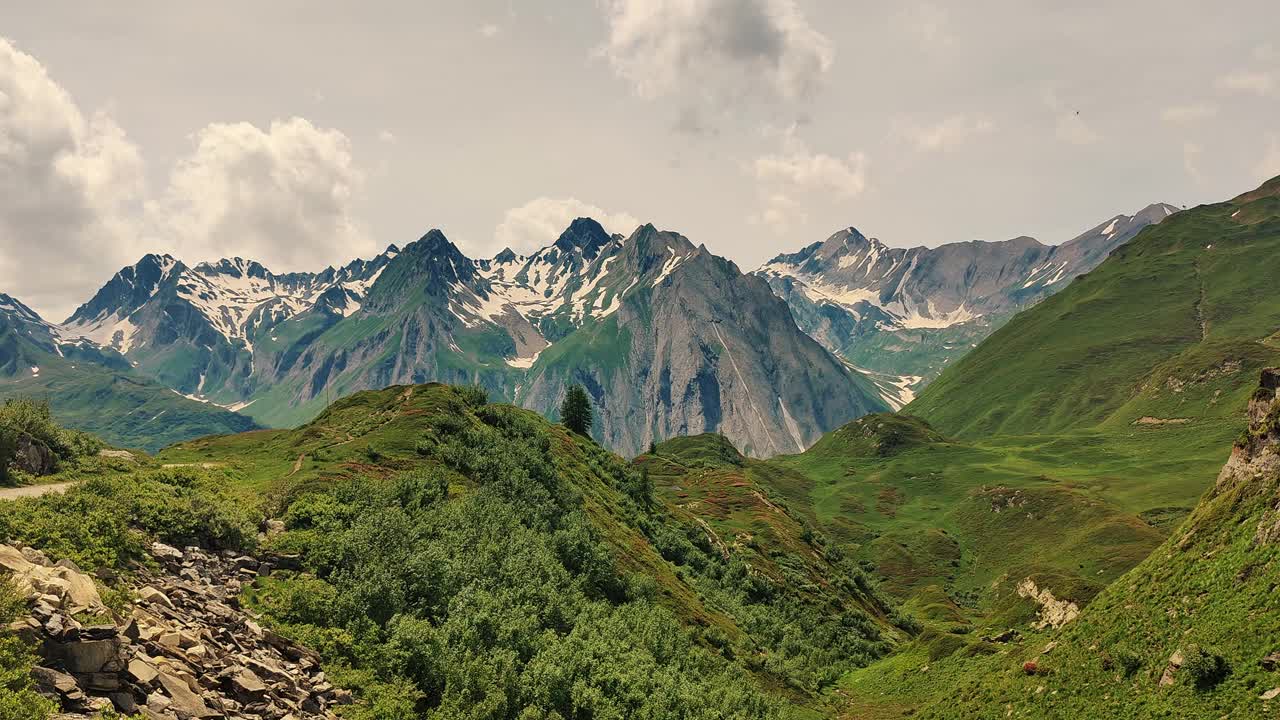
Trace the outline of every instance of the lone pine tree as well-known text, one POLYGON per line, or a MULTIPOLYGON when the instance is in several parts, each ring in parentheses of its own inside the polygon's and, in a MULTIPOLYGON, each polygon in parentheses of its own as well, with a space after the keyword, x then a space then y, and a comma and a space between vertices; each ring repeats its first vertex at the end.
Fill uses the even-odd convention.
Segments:
POLYGON ((561 420, 568 429, 578 434, 589 435, 593 422, 593 411, 589 397, 581 385, 573 385, 568 390, 561 406, 561 420))

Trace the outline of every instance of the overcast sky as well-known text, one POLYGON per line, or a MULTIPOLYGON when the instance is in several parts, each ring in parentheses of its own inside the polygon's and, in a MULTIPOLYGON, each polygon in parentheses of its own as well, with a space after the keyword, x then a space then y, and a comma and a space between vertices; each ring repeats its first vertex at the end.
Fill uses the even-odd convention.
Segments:
POLYGON ((189 263, 235 254, 260 260, 273 270, 317 269, 408 242, 437 226, 473 257, 490 256, 506 244, 523 252, 549 242, 575 215, 590 214, 620 233, 643 221, 680 232, 750 270, 774 254, 810 244, 849 224, 896 247, 1028 235, 1058 243, 1108 217, 1158 201, 1189 205, 1228 198, 1280 172, 1280 8, 1276 0, 1081 2, 861 2, 843 0, 478 0, 350 3, 337 1, 176 3, 169 0, 104 3, 2 0, 5 21, 0 28, 0 288, 58 321, 119 269, 148 251, 171 252, 189 263))

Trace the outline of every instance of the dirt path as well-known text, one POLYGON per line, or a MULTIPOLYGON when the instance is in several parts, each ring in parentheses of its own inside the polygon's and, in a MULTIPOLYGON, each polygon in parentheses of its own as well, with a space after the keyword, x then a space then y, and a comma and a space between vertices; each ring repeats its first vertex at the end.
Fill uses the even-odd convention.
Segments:
POLYGON ((306 458, 306 454, 300 454, 297 458, 289 475, 291 476, 299 472, 306 458))
POLYGON ((11 500, 20 498, 37 497, 54 492, 61 493, 78 482, 63 482, 40 485, 35 485, 0 489, 0 501, 11 500))

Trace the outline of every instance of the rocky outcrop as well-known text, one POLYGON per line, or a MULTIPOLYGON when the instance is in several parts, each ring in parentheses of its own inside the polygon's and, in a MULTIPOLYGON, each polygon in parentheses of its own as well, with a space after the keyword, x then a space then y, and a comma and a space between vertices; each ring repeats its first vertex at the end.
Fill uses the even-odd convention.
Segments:
POLYGON ((54 565, 38 551, 0 546, 0 566, 12 573, 31 606, 30 615, 9 628, 37 648, 42 661, 31 673, 38 691, 60 703, 65 718, 85 717, 109 709, 154 719, 235 718, 330 718, 334 706, 352 703, 351 694, 328 683, 316 653, 263 627, 239 605, 238 594, 242 584, 271 571, 274 564, 234 553, 212 554, 193 547, 182 550, 156 543, 151 551, 163 572, 140 574, 132 589, 137 599, 123 614, 115 615, 105 608, 93 579, 65 561, 54 565), (85 617, 103 617, 100 623, 86 623, 85 617))
POLYGON ((17 437, 15 457, 11 460, 12 467, 32 475, 41 476, 54 473, 57 468, 57 458, 47 444, 29 434, 23 433, 17 437))
POLYGON ((1080 612, 1079 605, 1069 600, 1056 598, 1049 588, 1039 588, 1032 578, 1026 577, 1017 587, 1017 594, 1021 597, 1030 599, 1040 606, 1039 621, 1033 624, 1035 628, 1040 629, 1051 628, 1056 629, 1076 619, 1080 612))

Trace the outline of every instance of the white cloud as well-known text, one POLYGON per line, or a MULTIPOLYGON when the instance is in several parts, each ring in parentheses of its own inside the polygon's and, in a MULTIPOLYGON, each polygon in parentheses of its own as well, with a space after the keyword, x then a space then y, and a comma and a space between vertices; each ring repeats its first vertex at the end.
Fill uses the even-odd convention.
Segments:
POLYGON ((384 129, 379 132, 378 137, 379 141, 389 144, 394 144, 398 139, 394 133, 386 129, 384 129))
POLYGON ((902 131, 918 151, 925 152, 952 149, 961 145, 973 137, 991 132, 994 128, 992 121, 982 116, 970 116, 962 114, 946 118, 932 125, 924 126, 908 126, 902 131))
POLYGON ((501 27, 492 23, 488 23, 481 26, 478 31, 481 36, 487 39, 493 39, 501 33, 501 27))
POLYGON ((855 196, 865 190, 867 157, 861 152, 850 152, 846 158, 811 152, 801 141, 789 136, 782 152, 760 156, 754 162, 754 175, 761 183, 780 186, 804 192, 823 192, 844 197, 855 196))
POLYGON ((1265 140, 1267 147, 1255 169, 1256 174, 1263 182, 1280 175, 1280 132, 1267 133, 1265 140))
POLYGON ((1198 183, 1203 181, 1203 175, 1199 166, 1199 161, 1203 151, 1200 145, 1190 142, 1185 142, 1183 146, 1183 161, 1184 169, 1189 176, 1198 183))
POLYGON ((794 101, 814 92, 833 63, 834 51, 831 42, 809 24, 794 0, 604 0, 610 34, 601 51, 617 74, 628 82, 640 96, 651 98, 676 94, 691 103, 714 106, 747 97, 772 101, 794 101))
POLYGON ((628 235, 643 223, 634 216, 625 212, 611 212, 573 197, 561 198, 540 197, 520 206, 506 211, 503 221, 495 229, 492 244, 478 250, 485 254, 495 254, 507 247, 520 254, 527 254, 553 243, 575 218, 589 217, 600 223, 608 232, 628 235))
POLYGON ((142 163, 138 151, 108 114, 98 113, 87 119, 67 92, 50 77, 40 62, 0 37, 0 289, 18 297, 58 322, 74 308, 72 300, 84 289, 106 280, 116 265, 140 253, 134 217, 144 188, 142 163))
POLYGON ((1270 94, 1276 86, 1276 79, 1271 73, 1259 71, 1237 70, 1217 78, 1217 86, 1224 91, 1247 93, 1263 96, 1270 94))
POLYGON ((1164 109, 1161 113, 1161 117, 1165 123, 1183 125, 1192 124, 1215 117, 1219 109, 1215 105, 1204 103, 1182 105, 1171 106, 1164 109))
POLYGON ((807 213, 795 197, 803 197, 808 202, 843 200, 859 195, 866 189, 867 156, 861 152, 851 152, 843 158, 812 151, 796 135, 794 126, 782 133, 782 147, 779 152, 758 156, 748 170, 756 178, 762 201, 762 210, 747 219, 753 223, 766 225, 781 234, 807 219, 807 213))
POLYGON ((236 256, 255 259, 276 271, 302 270, 371 253, 377 247, 362 231, 352 212, 352 200, 364 178, 353 162, 349 139, 337 130, 321 130, 305 119, 276 121, 265 131, 249 123, 211 124, 195 135, 195 151, 175 165, 166 194, 150 207, 163 234, 177 248, 179 256, 189 261, 236 256))
POLYGON ((808 217, 802 207, 790 196, 780 193, 772 193, 764 200, 763 207, 758 214, 749 217, 748 221, 754 224, 764 224, 778 234, 786 234, 795 224, 807 221, 808 217))

